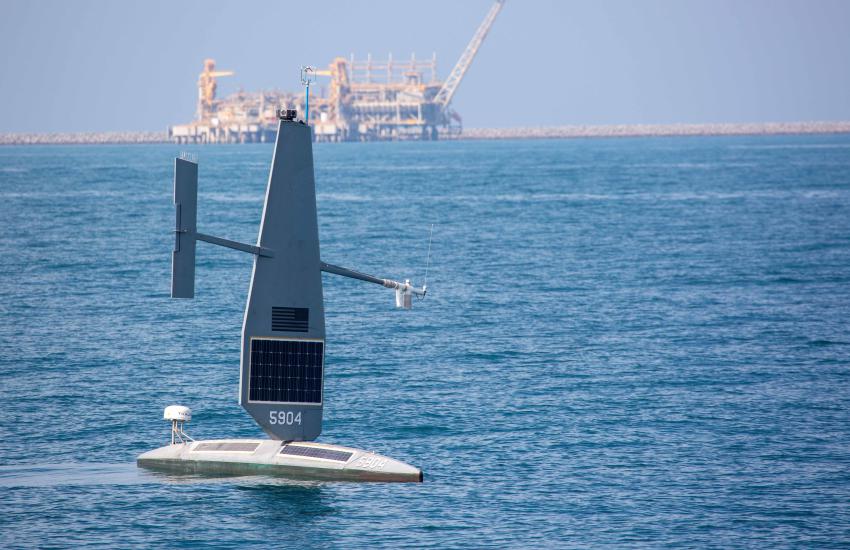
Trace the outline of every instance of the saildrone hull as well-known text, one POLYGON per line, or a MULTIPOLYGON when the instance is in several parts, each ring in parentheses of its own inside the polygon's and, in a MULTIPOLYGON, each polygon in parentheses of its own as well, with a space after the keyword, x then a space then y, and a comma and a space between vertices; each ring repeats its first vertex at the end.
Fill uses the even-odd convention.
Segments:
POLYGON ((169 445, 141 454, 137 460, 138 465, 148 469, 175 473, 242 476, 247 475, 270 475, 305 480, 370 482, 423 482, 423 474, 421 470, 405 463, 375 453, 353 448, 334 445, 303 442, 284 442, 272 440, 207 440, 169 445))

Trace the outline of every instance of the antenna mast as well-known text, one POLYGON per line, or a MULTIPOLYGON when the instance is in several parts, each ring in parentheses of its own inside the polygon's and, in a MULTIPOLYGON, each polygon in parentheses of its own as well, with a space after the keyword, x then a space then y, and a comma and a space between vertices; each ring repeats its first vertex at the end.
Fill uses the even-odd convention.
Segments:
POLYGON ((301 71, 301 82, 304 87, 305 85, 305 124, 309 125, 309 92, 310 84, 315 81, 316 77, 315 71, 312 66, 302 66, 301 71))
POLYGON ((427 256, 426 267, 423 284, 423 289, 427 289, 427 278, 430 264, 432 240, 434 224, 432 223, 430 227, 429 238, 428 251, 427 256))

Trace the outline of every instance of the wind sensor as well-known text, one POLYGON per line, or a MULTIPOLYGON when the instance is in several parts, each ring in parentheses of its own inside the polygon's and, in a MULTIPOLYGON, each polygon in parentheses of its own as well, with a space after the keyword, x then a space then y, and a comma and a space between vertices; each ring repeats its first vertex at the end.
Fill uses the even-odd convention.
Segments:
MULTIPOLYGON (((175 158, 174 183, 175 218, 171 298, 193 298, 195 290, 195 257, 198 240, 252 254, 253 269, 242 327, 239 402, 271 439, 194 441, 184 433, 183 424, 192 418, 189 408, 174 406, 165 409, 164 418, 172 421, 172 444, 139 455, 139 466, 196 473, 256 474, 264 473, 311 479, 362 481, 422 481, 422 471, 408 464, 360 449, 312 442, 321 434, 324 402, 325 329, 322 272, 353 278, 395 290, 396 306, 410 309, 413 296, 425 297, 427 287, 373 276, 322 261, 320 257, 311 134, 306 122, 297 121, 293 110, 279 110, 279 124, 257 244, 242 243, 198 232, 197 225, 198 164, 195 158, 175 158)), ((309 89, 310 72, 302 71, 302 80, 309 89)))
POLYGON ((314 67, 310 66, 302 66, 301 71, 301 82, 305 89, 305 115, 304 122, 309 125, 309 94, 310 84, 316 81, 316 75, 314 67))

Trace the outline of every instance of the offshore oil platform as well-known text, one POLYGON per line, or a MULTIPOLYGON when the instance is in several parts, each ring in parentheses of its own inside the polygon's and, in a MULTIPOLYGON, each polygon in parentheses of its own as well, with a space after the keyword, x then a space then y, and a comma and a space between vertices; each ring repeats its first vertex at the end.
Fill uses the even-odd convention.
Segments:
POLYGON ((304 92, 295 93, 276 90, 255 92, 239 91, 222 99, 217 97, 217 78, 234 75, 233 71, 218 71, 214 60, 206 59, 198 81, 198 100, 195 120, 187 124, 172 126, 168 130, 169 139, 177 143, 246 143, 274 141, 278 125, 278 111, 295 108, 301 113, 307 113, 315 141, 331 141, 437 140, 441 134, 456 135, 462 131, 462 119, 451 107, 451 100, 506 0, 496 0, 445 81, 438 81, 436 54, 426 60, 419 60, 414 56, 406 60, 394 60, 391 55, 386 60, 375 61, 369 55, 365 61, 337 56, 325 70, 310 70, 312 77, 330 78, 321 95, 310 97, 304 92))

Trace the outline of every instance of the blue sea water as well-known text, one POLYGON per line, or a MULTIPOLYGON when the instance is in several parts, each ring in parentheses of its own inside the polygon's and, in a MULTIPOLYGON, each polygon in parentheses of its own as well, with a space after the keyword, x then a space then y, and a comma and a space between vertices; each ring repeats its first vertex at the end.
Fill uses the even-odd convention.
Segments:
MULTIPOLYGON (((324 275, 328 336, 323 441, 371 449, 423 468, 424 484, 307 483, 268 478, 215 479, 158 475, 136 469, 135 456, 167 442, 162 407, 179 402, 195 410, 189 431, 196 438, 262 436, 237 403, 240 328, 252 262, 248 255, 199 244, 196 300, 168 299, 172 235, 171 172, 176 146, 53 146, 0 148, 0 547, 17 547, 599 547, 849 547, 850 538, 850 137, 846 136, 751 137, 316 145, 315 156, 323 260, 383 276, 423 280, 430 223, 435 225, 428 297, 409 311, 394 310, 392 293, 376 286, 324 275)), ((256 239, 271 145, 193 147, 200 156, 199 229, 249 243, 256 239)))

